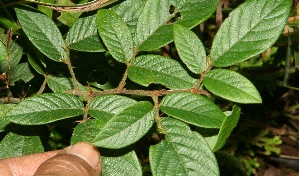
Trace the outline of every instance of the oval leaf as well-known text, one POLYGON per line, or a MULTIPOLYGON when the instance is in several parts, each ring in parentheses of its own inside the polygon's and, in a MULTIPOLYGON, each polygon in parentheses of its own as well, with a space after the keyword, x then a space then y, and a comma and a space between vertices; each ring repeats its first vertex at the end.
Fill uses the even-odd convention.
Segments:
POLYGON ((145 56, 140 56, 134 59, 133 63, 129 68, 128 75, 131 80, 135 82, 144 86, 148 86, 152 83, 159 83, 171 89, 185 89, 192 88, 197 81, 191 77, 177 61, 157 55, 143 55, 145 56))
POLYGON ((151 167, 152 172, 154 176, 158 176, 179 175, 183 176, 196 175, 200 176, 201 175, 214 176, 219 175, 219 171, 216 158, 206 142, 198 133, 192 132, 188 126, 184 123, 180 121, 170 118, 163 118, 162 123, 162 127, 165 132, 166 140, 164 140, 159 144, 155 146, 151 146, 149 155, 151 167))
POLYGON ((140 102, 133 105, 117 114, 106 123, 99 131, 92 143, 97 146, 107 148, 121 148, 129 145, 136 142, 138 140, 150 129, 153 124, 153 120, 156 114, 151 103, 147 102, 140 102))
POLYGON ((83 104, 79 99, 74 96, 66 94, 55 94, 43 94, 33 97, 28 98, 23 101, 17 105, 8 113, 7 112, 6 118, 10 121, 18 124, 29 125, 35 125, 44 124, 76 116, 83 114, 83 108, 84 108, 83 104))
POLYGON ((51 59, 55 61, 61 61, 68 56, 67 55, 64 49, 65 46, 64 41, 60 32, 56 25, 49 17, 44 14, 37 12, 33 9, 26 6, 25 8, 16 8, 15 10, 19 21, 21 25, 23 30, 28 37, 31 42, 44 54, 51 59))
POLYGON ((98 31, 104 43, 115 59, 120 62, 125 63, 129 62, 133 57, 134 56, 133 49, 133 39, 131 35, 131 33, 128 27, 121 17, 112 11, 110 10, 102 9, 98 11, 97 17, 98 31))
POLYGON ((215 66, 222 67, 232 65, 245 60, 260 53, 272 45, 278 38, 284 27, 290 11, 292 2, 291 0, 250 0, 252 1, 247 1, 234 10, 224 22, 217 33, 213 42, 210 57, 215 66))
POLYGON ((199 95, 191 93, 186 92, 184 93, 173 93, 165 96, 162 100, 160 104, 160 109, 165 113, 171 116, 196 126, 210 128, 220 128, 221 125, 225 117, 224 113, 213 103, 207 99, 199 95))
POLYGON ((72 49, 81 51, 92 52, 101 52, 105 51, 104 47, 100 41, 97 30, 96 15, 91 15, 93 16, 89 16, 83 17, 78 19, 73 26, 72 26, 67 34, 66 38, 66 42, 69 46, 72 49))
POLYGON ((236 72, 228 70, 216 69, 215 69, 208 72, 203 81, 204 86, 210 91, 214 94, 225 99, 236 102, 241 103, 260 103, 263 101, 262 100, 259 93, 253 84, 245 77, 236 72))
POLYGON ((175 24, 173 28, 174 32, 174 41, 179 55, 182 60, 190 70, 194 73, 199 74, 203 72, 205 70, 206 66, 206 55, 205 50, 203 45, 196 35, 190 30, 189 29, 177 24, 175 24))

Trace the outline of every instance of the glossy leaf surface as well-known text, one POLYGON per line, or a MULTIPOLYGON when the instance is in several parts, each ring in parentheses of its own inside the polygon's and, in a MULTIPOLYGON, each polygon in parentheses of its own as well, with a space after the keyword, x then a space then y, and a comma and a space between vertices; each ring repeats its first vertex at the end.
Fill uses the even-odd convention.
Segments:
POLYGON ((178 51, 179 56, 189 69, 194 73, 199 74, 203 72, 205 70, 206 66, 206 55, 205 50, 203 45, 196 35, 196 34, 187 28, 184 27, 180 25, 174 25, 174 42, 178 51))
POLYGON ((23 101, 14 107, 5 117, 10 121, 18 124, 29 125, 33 125, 44 124, 76 116, 83 114, 83 103, 76 97, 71 95, 65 94, 58 94, 50 93, 48 94, 43 94, 33 97, 28 98, 23 101))
POLYGON ((196 126, 210 128, 220 128, 225 116, 221 110, 213 103, 209 100, 199 95, 185 92, 186 93, 173 93, 165 96, 162 100, 160 104, 160 109, 165 113, 171 116, 196 126))
POLYGON ((78 19, 73 26, 72 26, 67 34, 66 38, 66 42, 69 46, 72 49, 81 51, 92 52, 101 52, 105 51, 105 49, 100 41, 97 30, 96 15, 93 15, 84 17, 78 19))
POLYGON ((260 103, 263 101, 262 100, 259 93, 255 87, 252 82, 250 82, 247 78, 240 74, 236 72, 228 70, 220 69, 215 69, 208 72, 203 81, 204 86, 210 91, 214 94, 225 99, 236 102, 241 103, 260 103))
POLYGON ((136 58, 133 62, 132 66, 129 67, 128 75, 131 80, 135 82, 144 86, 148 86, 152 83, 159 83, 171 89, 182 89, 191 88, 195 85, 196 80, 191 77, 177 61, 157 55, 143 55, 145 56, 140 56, 136 58))
POLYGON ((34 45, 36 47, 44 54, 51 59, 55 61, 61 61, 68 56, 67 55, 64 49, 65 45, 64 41, 61 34, 59 30, 53 21, 49 17, 44 14, 35 11, 28 7, 23 8, 16 8, 15 10, 19 21, 21 25, 23 30, 29 39, 34 45))
POLYGON ((169 117, 167 118, 163 118, 162 123, 162 127, 165 132, 166 139, 157 145, 150 147, 150 155, 149 155, 151 167, 153 175, 157 176, 180 175, 184 176, 195 175, 207 175, 212 176, 219 175, 218 165, 215 157, 213 153, 206 142, 205 142, 204 138, 197 133, 191 131, 187 124, 169 117))
MULTIPOLYGON (((155 115, 155 111, 151 103, 147 102, 139 102, 125 109, 111 118, 111 119, 104 123, 93 140, 93 144, 100 147, 109 148, 121 148, 129 145, 135 142, 141 138, 150 129, 153 124, 153 120, 155 115)), ((102 120, 98 122, 103 123, 102 120)))
POLYGON ((290 11, 292 2, 291 0, 250 0, 252 1, 247 1, 234 10, 224 22, 217 33, 213 42, 210 57, 215 66, 222 67, 229 66, 238 63, 258 54, 270 47, 278 38, 284 27, 290 11))
POLYGON ((104 43, 108 49, 111 53, 112 56, 118 61, 124 63, 126 63, 131 60, 134 54, 133 51, 133 39, 131 35, 131 33, 128 27, 121 17, 112 11, 110 10, 105 10, 103 9, 98 11, 97 17, 98 31, 104 43))

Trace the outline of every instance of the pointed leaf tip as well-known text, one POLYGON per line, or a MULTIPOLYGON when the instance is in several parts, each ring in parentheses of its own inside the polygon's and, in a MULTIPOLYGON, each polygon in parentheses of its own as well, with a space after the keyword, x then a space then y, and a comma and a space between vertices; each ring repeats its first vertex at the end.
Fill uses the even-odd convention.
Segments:
POLYGON ((215 66, 222 67, 229 66, 238 63, 258 54, 270 47, 278 38, 284 27, 290 12, 292 1, 290 0, 250 0, 252 1, 247 1, 234 10, 221 26, 216 35, 212 45, 210 57, 215 66))
POLYGON ((228 70, 220 69, 215 69, 208 72, 203 81, 204 86, 210 91, 214 94, 225 99, 235 102, 240 103, 261 103, 262 101, 261 97, 258 91, 253 84, 247 78, 240 74, 236 72, 228 70))

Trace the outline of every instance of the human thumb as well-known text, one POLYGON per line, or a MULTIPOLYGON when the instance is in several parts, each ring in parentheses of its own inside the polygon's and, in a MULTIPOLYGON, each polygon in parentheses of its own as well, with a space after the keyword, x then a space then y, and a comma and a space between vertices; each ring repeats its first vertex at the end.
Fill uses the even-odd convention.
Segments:
POLYGON ((69 147, 64 149, 53 157, 47 160, 41 164, 33 176, 49 175, 54 176, 99 176, 101 173, 101 163, 100 154, 97 149, 97 148, 88 143, 84 142, 81 142, 69 147))

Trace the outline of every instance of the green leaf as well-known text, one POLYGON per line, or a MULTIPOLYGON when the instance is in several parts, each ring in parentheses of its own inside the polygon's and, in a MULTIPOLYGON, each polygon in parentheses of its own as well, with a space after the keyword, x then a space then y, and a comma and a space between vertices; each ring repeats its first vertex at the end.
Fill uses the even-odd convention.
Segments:
MULTIPOLYGON (((56 19, 58 20, 63 24, 69 27, 70 27, 75 23, 78 18, 82 13, 83 12, 75 12, 77 13, 71 12, 61 12, 60 16, 56 19)), ((56 5, 65 6, 75 6, 77 5, 70 0, 59 0, 56 5)), ((87 0, 80 0, 79 3, 82 4, 82 3, 86 3, 89 1, 87 0)))
POLYGON ((129 62, 133 57, 134 56, 133 49, 133 39, 131 35, 131 33, 128 27, 121 17, 112 11, 110 10, 102 9, 100 10, 99 10, 97 15, 98 31, 104 43, 115 59, 120 62, 125 63, 129 62))
POLYGON ((215 144, 216 145, 211 146, 210 144, 210 146, 213 150, 214 152, 220 150, 225 144, 228 138, 235 127, 236 127, 239 120, 240 114, 242 109, 235 105, 229 115, 227 115, 221 126, 220 130, 218 134, 217 140, 215 144))
POLYGON ((103 118, 107 118, 107 119, 111 118, 115 115, 119 113, 125 109, 137 103, 137 101, 127 97, 116 95, 105 95, 101 96, 98 96, 93 99, 90 104, 88 113, 93 117, 98 119, 103 118))
POLYGON ((134 34, 136 29, 138 19, 143 10, 145 4, 147 0, 127 0, 125 1, 124 1, 118 5, 112 7, 111 10, 112 10, 117 14, 122 17, 123 20, 125 21, 129 28, 131 32, 131 34, 134 34))
POLYGON ((218 106, 217 106, 209 100, 199 95, 187 92, 182 93, 173 93, 165 96, 162 100, 160 104, 160 109, 165 113, 171 116, 181 120, 199 127, 212 128, 220 128, 225 116, 218 106))
POLYGON ((206 55, 205 50, 203 45, 196 35, 190 30, 180 25, 175 24, 173 28, 174 32, 174 41, 179 55, 182 60, 190 70, 194 73, 199 74, 203 72, 205 70, 206 66, 206 55))
POLYGON ((51 75, 50 74, 47 78, 47 83, 49 87, 53 92, 57 93, 62 92, 60 93, 67 91, 74 90, 74 87, 72 79, 69 77, 62 77, 51 75))
POLYGON ((115 148, 115 149, 124 147, 134 143, 146 134, 153 124, 153 120, 156 114, 151 103, 147 102, 139 102, 130 107, 125 109, 111 118, 103 127, 98 130, 98 133, 93 141, 93 144, 99 147, 110 148, 115 148))
POLYGON ((27 63, 23 63, 19 64, 11 70, 10 80, 10 84, 11 86, 15 84, 13 83, 19 80, 23 80, 26 83, 30 81, 34 76, 34 75, 31 70, 29 64, 29 63, 25 62, 27 63))
POLYGON ((252 1, 247 1, 234 10, 224 22, 217 33, 213 42, 210 57, 215 66, 222 67, 229 66, 245 60, 260 53, 271 46, 279 37, 284 27, 290 11, 292 2, 291 0, 250 0, 252 1))
POLYGON ((186 89, 191 88, 196 84, 196 80, 191 77, 177 61, 162 56, 156 55, 144 55, 136 58, 134 60, 128 71, 128 75, 131 80, 139 84, 144 86, 148 86, 152 83, 159 83, 171 89, 186 89))
POLYGON ((148 50, 148 48, 143 48, 143 46, 142 46, 147 39, 152 35, 162 26, 171 18, 171 14, 169 12, 170 3, 169 0, 162 0, 164 1, 158 0, 148 0, 146 3, 140 16, 137 23, 136 34, 135 45, 138 49, 139 50, 148 50))
POLYGON ((60 16, 56 19, 58 20, 63 24, 69 27, 72 27, 82 13, 78 12, 76 13, 62 12, 60 16))
POLYGON ((71 145, 75 144, 79 142, 87 142, 92 143, 93 140, 98 132, 98 130, 102 128, 104 126, 103 124, 107 123, 107 121, 111 118, 103 118, 101 119, 93 119, 85 120, 83 119, 82 123, 79 123, 75 128, 72 134, 71 141, 71 145))
MULTIPOLYGON (((45 6, 39 5, 38 6, 38 10, 39 10, 45 14, 50 18, 52 17, 52 12, 54 11, 50 8, 45 6)), ((39 2, 50 3, 50 4, 54 4, 54 0, 39 0, 39 2)))
POLYGON ((66 42, 69 46, 70 48, 76 50, 80 51, 93 52, 101 52, 105 51, 104 47, 100 41, 97 30, 96 15, 92 15, 90 16, 82 17, 77 20, 73 26, 72 26, 67 34, 65 43, 66 42))
POLYGON ((83 103, 76 97, 71 95, 65 94, 55 94, 43 94, 33 97, 28 98, 23 101, 17 105, 8 113, 6 118, 10 121, 18 124, 29 125, 35 125, 44 124, 76 116, 83 114, 83 103))
MULTIPOLYGON (((20 62, 23 52, 23 48, 15 42, 11 40, 10 39, 9 45, 10 45, 9 49, 10 59, 10 68, 12 69, 20 62)), ((4 59, 6 60, 0 60, 0 72, 8 72, 8 58, 4 59)), ((5 34, 1 34, 0 36, 0 40, 4 43, 7 43, 7 38, 5 34)))
POLYGON ((44 14, 36 12, 35 10, 30 8, 26 6, 25 8, 16 8, 15 10, 19 21, 21 25, 23 30, 29 39, 34 45, 36 47, 44 54, 51 59, 55 61, 61 61, 68 56, 67 55, 64 49, 65 45, 61 34, 55 23, 48 17, 44 14))
POLYGON ((184 26, 188 28, 192 28, 199 24, 210 17, 215 11, 220 1, 218 0, 190 0, 186 1, 178 0, 172 0, 176 11, 181 17, 177 19, 177 23, 184 26))
POLYGON ((17 157, 30 154, 43 152, 44 151, 43 146, 40 140, 40 137, 38 136, 24 136, 16 134, 10 132, 3 138, 0 144, 1 151, 0 152, 0 159, 15 157, 17 157))
MULTIPOLYGON (((74 90, 74 86, 72 78, 68 77, 49 75, 47 77, 47 83, 50 89, 55 93, 65 93, 63 92, 74 90)), ((87 91, 89 90, 88 88, 83 86, 82 84, 78 83, 80 89, 83 90, 87 91)))
POLYGON ((142 171, 140 163, 135 152, 133 151, 124 155, 118 156, 113 156, 109 157, 107 156, 102 156, 102 176, 110 176, 125 175, 130 176, 128 175, 137 176, 142 176, 142 171))
POLYGON ((0 61, 7 60, 8 56, 8 52, 6 47, 4 43, 0 41, 0 61))
POLYGON ((219 175, 219 171, 216 159, 213 153, 206 142, 205 142, 204 138, 197 133, 191 131, 187 124, 171 118, 163 118, 162 123, 162 127, 165 132, 166 140, 162 140, 162 142, 157 145, 150 147, 149 160, 150 158, 151 169, 154 176, 159 175, 159 176, 178 175, 184 176, 195 175, 203 175, 212 176, 219 175))
POLYGON ((28 62, 29 62, 32 67, 33 67, 35 71, 42 75, 45 75, 46 73, 46 69, 44 65, 44 61, 43 56, 38 54, 34 55, 33 55, 29 53, 27 53, 28 62))
POLYGON ((260 103, 263 101, 262 100, 259 93, 253 84, 245 77, 236 72, 228 70, 216 69, 215 69, 208 72, 203 81, 204 86, 210 91, 214 94, 225 99, 236 102, 241 103, 260 103))
POLYGON ((118 114, 125 109, 137 103, 137 101, 124 96, 116 95, 101 95, 103 96, 98 96, 93 99, 90 103, 88 113, 95 119, 87 120, 84 124, 82 123, 77 125, 73 133, 71 143, 74 144, 81 141, 84 141, 92 143, 94 139, 99 132, 99 129, 101 129, 105 126, 107 122, 113 118, 116 114, 118 114))
POLYGON ((9 121, 5 119, 6 115, 15 105, 16 104, 0 104, 0 132, 4 131, 4 128, 10 123, 9 121))
POLYGON ((202 1, 194 0, 183 1, 179 0, 167 0, 163 1, 155 0, 148 0, 138 20, 136 34, 135 44, 139 51, 148 51, 156 49, 169 43, 173 40, 173 29, 172 24, 177 23, 182 25, 188 28, 191 28, 197 25, 212 15, 218 5, 219 0, 200 0, 202 1))

